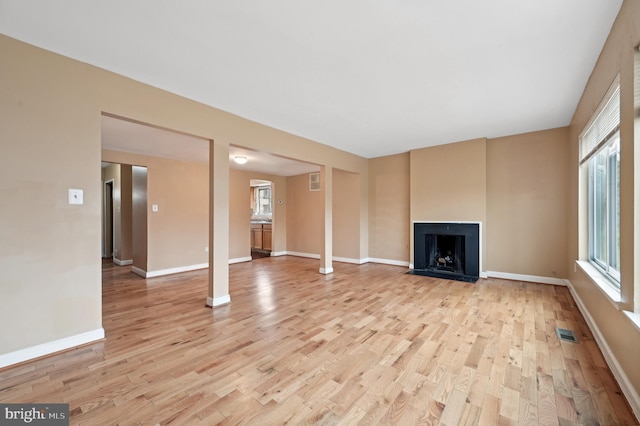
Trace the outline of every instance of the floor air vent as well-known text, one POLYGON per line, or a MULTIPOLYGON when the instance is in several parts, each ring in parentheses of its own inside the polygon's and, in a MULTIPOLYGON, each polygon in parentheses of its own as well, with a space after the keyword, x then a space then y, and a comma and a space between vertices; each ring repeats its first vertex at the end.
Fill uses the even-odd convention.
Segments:
POLYGON ((562 340, 571 342, 575 343, 579 342, 574 332, 571 330, 564 329, 560 328, 556 328, 556 333, 559 339, 562 340))

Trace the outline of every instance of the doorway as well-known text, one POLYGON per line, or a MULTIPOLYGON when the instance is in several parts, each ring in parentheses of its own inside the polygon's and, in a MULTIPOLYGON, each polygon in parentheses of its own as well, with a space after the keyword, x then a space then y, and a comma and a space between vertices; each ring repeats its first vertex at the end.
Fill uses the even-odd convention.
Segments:
POLYGON ((272 200, 273 188, 273 182, 266 180, 250 179, 250 195, 249 199, 251 212, 250 224, 251 234, 251 258, 253 260, 270 256, 273 247, 272 240, 273 230, 272 226, 273 220, 273 204, 272 200))
POLYGON ((146 224, 146 179, 147 171, 146 167, 119 163, 102 162, 102 177, 104 184, 103 233, 103 258, 112 260, 114 264, 120 266, 133 265, 132 271, 146 271, 147 256, 146 249, 147 245, 146 224))
POLYGON ((103 243, 102 258, 107 259, 113 257, 114 238, 114 223, 113 200, 113 188, 114 180, 109 180, 104 183, 104 197, 103 220, 104 225, 103 228, 103 243))

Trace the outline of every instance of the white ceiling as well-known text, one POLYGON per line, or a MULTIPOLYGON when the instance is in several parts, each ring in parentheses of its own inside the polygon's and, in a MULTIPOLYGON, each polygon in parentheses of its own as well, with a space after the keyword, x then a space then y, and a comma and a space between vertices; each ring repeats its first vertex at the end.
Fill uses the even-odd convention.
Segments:
MULTIPOLYGON (((107 116, 102 116, 102 122, 101 135, 103 148, 111 150, 135 153, 194 162, 209 163, 209 141, 204 139, 136 123, 107 116)), ((264 173, 279 176, 290 176, 314 172, 321 170, 318 165, 306 163, 273 155, 265 152, 260 152, 239 147, 230 146, 229 164, 231 168, 264 173), (234 156, 245 156, 248 160, 246 164, 240 165, 233 161, 234 156)))
POLYGON ((0 33, 112 71, 238 115, 298 135, 369 158, 478 137, 496 137, 567 125, 623 0, 547 0, 525 1, 503 0, 327 0, 323 1, 203 0, 120 0, 98 1, 76 0, 0 0, 0 33))

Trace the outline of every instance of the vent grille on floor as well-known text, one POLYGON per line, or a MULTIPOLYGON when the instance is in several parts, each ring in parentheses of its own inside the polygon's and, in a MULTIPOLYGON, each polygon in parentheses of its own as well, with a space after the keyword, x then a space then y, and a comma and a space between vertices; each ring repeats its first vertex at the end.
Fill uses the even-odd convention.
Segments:
POLYGON ((578 343, 578 340, 574 332, 571 330, 564 329, 560 328, 556 328, 556 333, 559 339, 562 340, 571 342, 576 343, 578 343))

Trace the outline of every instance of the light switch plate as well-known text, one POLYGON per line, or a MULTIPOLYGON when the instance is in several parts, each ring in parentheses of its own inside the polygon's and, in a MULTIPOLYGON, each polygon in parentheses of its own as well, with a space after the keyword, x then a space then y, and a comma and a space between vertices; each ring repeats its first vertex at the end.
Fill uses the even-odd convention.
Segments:
POLYGON ((81 189, 69 189, 68 192, 68 204, 73 205, 82 205, 83 203, 83 190, 81 189))
POLYGON ((152 212, 158 212, 158 206, 157 204, 153 204, 152 207, 152 212))

